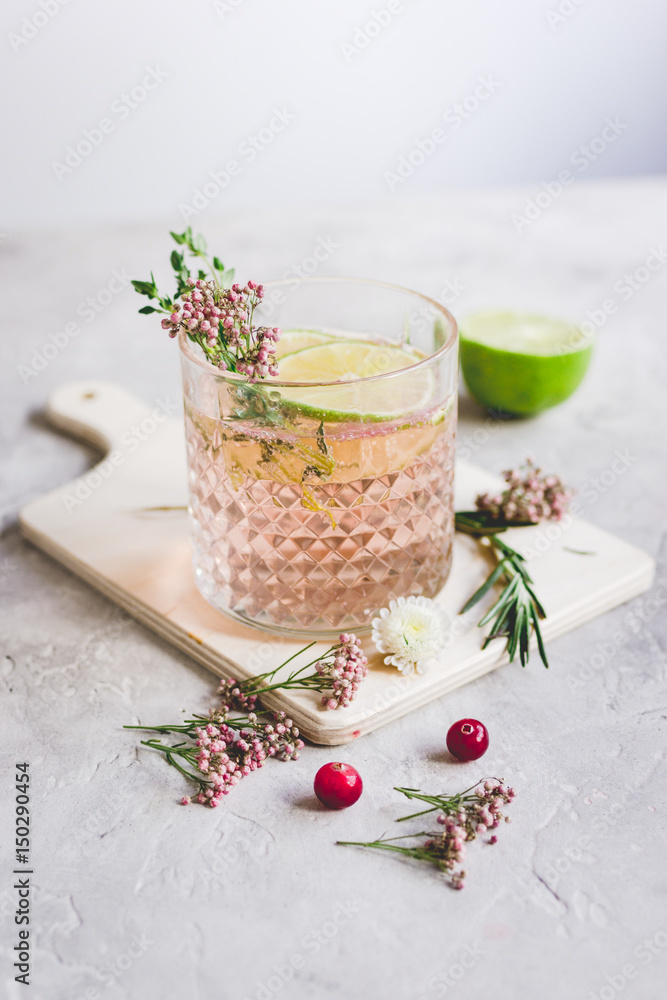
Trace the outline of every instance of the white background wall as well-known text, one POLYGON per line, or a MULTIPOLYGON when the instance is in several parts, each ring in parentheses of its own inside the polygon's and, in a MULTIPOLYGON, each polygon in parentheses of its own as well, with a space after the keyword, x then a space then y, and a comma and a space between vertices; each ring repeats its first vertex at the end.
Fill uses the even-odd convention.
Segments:
POLYGON ((195 190, 233 159, 240 172, 208 204, 211 210, 385 201, 450 187, 488 186, 549 180, 568 167, 578 148, 601 134, 606 118, 619 119, 625 127, 584 172, 591 177, 660 172, 667 166, 665 127, 667 103, 667 6, 660 0, 456 0, 392 0, 392 21, 370 40, 356 33, 388 0, 87 0, 4 0, 2 80, 4 100, 3 211, 0 227, 6 230, 160 218, 179 223, 179 206, 191 205, 195 190), (417 170, 391 191, 385 175, 438 126, 446 138, 417 170), (294 117, 251 161, 241 143, 269 126, 276 107, 294 117), (61 169, 68 145, 74 147, 105 118, 111 123, 98 146, 71 169, 61 169), (446 112, 473 95, 481 78, 491 78, 493 93, 464 121, 446 112), (140 85, 149 67, 167 76, 134 107, 121 110, 124 95, 140 85))

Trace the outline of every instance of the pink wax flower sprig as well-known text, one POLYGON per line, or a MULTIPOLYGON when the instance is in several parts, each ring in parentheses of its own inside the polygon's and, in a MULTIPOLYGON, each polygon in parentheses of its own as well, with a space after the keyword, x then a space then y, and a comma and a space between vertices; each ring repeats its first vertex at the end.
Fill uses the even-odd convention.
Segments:
POLYGON ((315 643, 310 644, 275 669, 242 682, 231 680, 221 682, 220 689, 224 700, 232 697, 239 706, 252 709, 261 694, 274 690, 310 690, 322 693, 322 703, 327 709, 334 710, 340 707, 347 707, 356 696, 360 685, 368 673, 367 660, 357 636, 351 633, 341 633, 337 644, 333 645, 320 657, 291 672, 286 678, 275 680, 277 673, 295 658, 310 649, 315 643), (307 673, 313 667, 313 673, 307 673))
MULTIPOLYGON (((272 713, 270 720, 261 722, 256 713, 251 712, 245 717, 229 718, 226 713, 216 710, 209 713, 209 718, 195 717, 180 725, 169 725, 149 727, 123 727, 130 729, 142 729, 165 734, 178 734, 189 739, 190 743, 165 744, 154 738, 140 742, 145 746, 163 753, 167 762, 197 786, 195 801, 214 807, 218 805, 222 796, 227 795, 241 779, 261 767, 272 757, 284 761, 297 759, 304 743, 299 736, 299 731, 285 713, 272 713)), ((191 798, 185 795, 181 800, 182 804, 190 804, 191 798)))
MULTIPOLYGON (((429 803, 429 808, 399 818, 397 822, 407 821, 438 811, 436 819, 441 829, 436 831, 424 831, 392 838, 382 838, 368 842, 354 842, 336 841, 341 846, 356 846, 389 851, 433 864, 449 877, 450 885, 456 889, 464 889, 466 873, 461 867, 466 857, 466 844, 498 828, 503 820, 509 824, 510 818, 504 815, 503 806, 510 804, 516 795, 514 789, 507 787, 501 780, 488 778, 480 781, 457 795, 427 795, 416 789, 396 787, 395 790, 409 798, 429 803), (425 837, 422 842, 413 846, 402 845, 396 842, 425 837)), ((497 841, 497 835, 493 832, 486 843, 494 845, 497 841)))
POLYGON ((492 522, 498 522, 524 524, 536 524, 543 520, 561 520, 565 514, 572 494, 564 485, 557 475, 544 475, 541 469, 535 465, 532 459, 528 458, 522 467, 506 470, 502 473, 508 488, 496 494, 484 493, 476 496, 476 509, 488 513, 492 522))
POLYGON ((279 374, 274 347, 280 337, 280 328, 254 325, 254 313, 264 296, 264 286, 249 280, 244 286, 237 283, 230 284, 235 271, 226 269, 218 257, 208 258, 205 240, 188 227, 183 234, 170 233, 175 242, 185 248, 182 252, 174 249, 170 259, 178 283, 174 299, 159 294, 152 272, 150 281, 131 281, 138 294, 146 296, 158 304, 144 306, 138 311, 143 314, 163 313, 162 328, 168 331, 170 337, 175 337, 182 331, 201 348, 207 359, 219 369, 246 375, 250 382, 279 374), (194 276, 185 262, 185 250, 196 259, 202 261, 206 269, 198 269, 194 276))
MULTIPOLYGON (((268 759, 297 760, 304 745, 298 730, 284 712, 269 712, 261 705, 261 697, 265 692, 277 690, 307 690, 322 693, 322 704, 328 709, 345 708, 351 703, 368 671, 366 658, 354 634, 341 633, 338 644, 332 646, 321 656, 290 672, 287 677, 277 679, 278 672, 315 644, 309 644, 273 670, 244 681, 223 680, 220 684, 221 703, 206 716, 196 716, 181 723, 152 726, 127 726, 123 727, 167 735, 179 735, 180 741, 174 744, 165 743, 154 737, 140 744, 162 753, 167 761, 196 786, 195 801, 214 807, 245 776, 262 767, 268 759), (245 713, 234 717, 233 710, 245 713)), ((190 804, 191 796, 184 796, 181 803, 190 804)))

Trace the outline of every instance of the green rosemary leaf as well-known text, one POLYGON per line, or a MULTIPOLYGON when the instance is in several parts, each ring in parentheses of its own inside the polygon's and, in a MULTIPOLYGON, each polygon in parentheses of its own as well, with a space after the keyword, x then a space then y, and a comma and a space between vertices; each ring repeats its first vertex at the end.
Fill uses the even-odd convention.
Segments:
POLYGON ((519 652, 521 665, 525 666, 529 658, 530 631, 531 615, 531 609, 523 607, 521 611, 521 630, 519 640, 519 652))
POLYGON ((541 633, 540 620, 535 608, 531 609, 531 618, 532 620, 534 633, 536 637, 539 653, 545 668, 549 667, 545 649, 541 633))
POLYGON ((487 579, 477 591, 472 596, 461 610, 461 614, 465 613, 478 603, 500 578, 503 575, 504 569, 503 563, 499 563, 487 579))
POLYGON ((539 600, 535 594, 533 588, 526 583, 526 589, 531 599, 533 605, 536 611, 539 618, 544 619, 547 617, 546 613, 539 600))
MULTIPOLYGON (((501 626, 512 607, 517 587, 517 578, 515 575, 506 586, 502 592, 496 603, 479 622, 479 627, 483 627, 490 622, 495 619, 495 623, 493 629, 495 631, 501 626)), ((502 573, 505 573, 505 566, 501 562, 500 567, 502 573)))
POLYGON ((510 638, 508 641, 508 646, 511 652, 510 659, 513 660, 516 654, 518 648, 521 665, 525 665, 525 658, 529 639, 528 624, 528 614, 526 606, 522 604, 517 605, 514 623, 510 638))
POLYGON ((511 547, 503 540, 494 536, 490 536, 489 540, 492 546, 502 553, 507 559, 516 564, 516 567, 528 582, 531 582, 527 570, 525 557, 520 553, 511 547))

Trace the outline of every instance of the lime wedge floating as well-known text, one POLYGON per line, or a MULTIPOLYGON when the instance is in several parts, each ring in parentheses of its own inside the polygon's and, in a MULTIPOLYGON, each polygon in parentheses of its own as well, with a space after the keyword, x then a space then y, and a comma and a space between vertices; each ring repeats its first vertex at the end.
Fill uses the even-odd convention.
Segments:
POLYGON ((297 382, 340 382, 341 385, 280 387, 282 398, 298 404, 300 411, 324 421, 338 421, 350 416, 359 416, 376 421, 402 417, 428 408, 434 392, 434 375, 429 369, 421 369, 404 375, 389 382, 359 383, 360 379, 405 369, 423 360, 423 356, 409 349, 357 341, 335 339, 328 343, 309 347, 284 356, 280 361, 280 381, 297 382))
POLYGON ((289 353, 301 350, 305 348, 329 342, 334 339, 332 335, 325 334, 318 331, 302 330, 290 330, 282 332, 280 340, 276 346, 276 357, 279 359, 289 353))
POLYGON ((473 397, 483 406, 512 415, 527 416, 538 413, 567 399, 581 383, 590 361, 594 341, 574 325, 537 315, 505 312, 485 311, 473 315, 461 324, 461 365, 465 382, 473 397))

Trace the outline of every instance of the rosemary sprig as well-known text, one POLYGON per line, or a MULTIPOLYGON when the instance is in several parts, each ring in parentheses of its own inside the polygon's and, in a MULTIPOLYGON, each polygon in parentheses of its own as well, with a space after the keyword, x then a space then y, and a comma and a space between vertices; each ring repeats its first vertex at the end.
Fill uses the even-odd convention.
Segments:
POLYGON ((336 841, 337 846, 355 846, 392 851, 419 860, 430 862, 445 871, 449 871, 451 866, 439 857, 430 849, 426 847, 407 847, 397 845, 393 842, 414 837, 428 837, 434 835, 425 830, 420 832, 391 838, 380 838, 374 841, 366 842, 342 841, 336 841))
POLYGON ((479 628, 491 623, 491 631, 484 641, 482 649, 495 639, 504 638, 510 662, 514 661, 517 650, 522 667, 529 661, 531 630, 534 634, 542 662, 548 669, 548 662, 540 627, 540 620, 546 618, 546 613, 532 587, 533 582, 528 572, 525 558, 497 535, 511 527, 527 526, 532 522, 508 520, 502 517, 492 517, 487 511, 467 511, 456 514, 456 530, 482 538, 486 538, 498 559, 497 565, 486 580, 472 596, 461 610, 462 615, 478 603, 498 582, 504 581, 505 585, 497 601, 478 623, 479 628))

